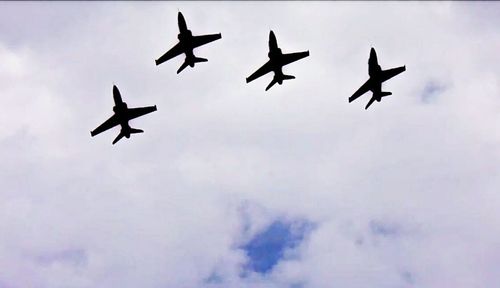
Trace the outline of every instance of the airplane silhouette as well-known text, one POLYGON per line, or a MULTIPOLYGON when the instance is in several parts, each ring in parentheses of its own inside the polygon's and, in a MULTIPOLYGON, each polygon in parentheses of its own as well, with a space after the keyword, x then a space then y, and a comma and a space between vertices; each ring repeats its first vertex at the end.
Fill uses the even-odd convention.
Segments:
POLYGON ((294 79, 296 77, 289 75, 285 75, 282 71, 282 67, 286 65, 306 57, 309 56, 309 51, 299 52, 295 53, 283 54, 280 48, 278 47, 276 38, 273 31, 271 29, 269 36, 269 51, 268 55, 269 59, 266 63, 255 72, 246 79, 246 84, 272 71, 274 72, 274 76, 272 80, 265 90, 269 90, 273 85, 277 83, 280 85, 282 84, 284 80, 294 79))
POLYGON ((349 103, 353 101, 362 95, 370 90, 373 92, 372 97, 369 101, 365 108, 365 111, 376 99, 379 103, 382 97, 387 96, 393 94, 390 92, 381 92, 382 81, 383 82, 405 71, 405 66, 395 68, 386 70, 382 70, 377 60, 377 56, 374 48, 372 46, 370 53, 370 57, 368 62, 369 68, 369 74, 370 78, 349 98, 349 103))
POLYGON ((160 59, 155 60, 156 65, 159 65, 185 52, 186 57, 184 62, 177 71, 177 75, 184 69, 188 66, 194 67, 195 63, 200 62, 204 62, 208 61, 208 59, 195 57, 193 53, 193 49, 216 40, 221 39, 221 33, 216 34, 193 36, 191 31, 187 29, 186 23, 184 17, 180 11, 178 14, 178 24, 180 33, 178 35, 179 42, 172 48, 159 58, 160 59))
POLYGON ((90 132, 92 137, 113 127, 121 124, 121 129, 120 134, 116 137, 112 143, 113 145, 117 142, 123 137, 129 138, 131 134, 138 133, 142 133, 143 130, 131 128, 128 123, 129 120, 136 118, 149 113, 153 112, 157 110, 156 105, 152 106, 133 108, 128 108, 126 103, 122 101, 120 93, 117 87, 114 84, 113 89, 113 96, 115 104, 113 108, 114 113, 111 117, 98 127, 94 130, 90 132))

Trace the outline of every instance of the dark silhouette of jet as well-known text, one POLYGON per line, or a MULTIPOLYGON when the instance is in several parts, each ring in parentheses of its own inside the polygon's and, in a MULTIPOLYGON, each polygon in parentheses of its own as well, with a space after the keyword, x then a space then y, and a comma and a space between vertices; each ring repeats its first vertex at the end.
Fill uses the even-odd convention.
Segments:
POLYGON ((186 57, 184 62, 177 71, 177 75, 179 73, 188 66, 194 67, 195 63, 200 62, 204 62, 208 61, 208 59, 195 57, 193 53, 193 49, 216 40, 221 39, 221 33, 216 34, 193 36, 191 31, 187 29, 186 23, 184 17, 180 11, 178 14, 178 24, 180 33, 178 35, 179 42, 172 48, 163 55, 157 60, 155 60, 156 65, 159 65, 185 52, 186 57))
POLYGON ((92 137, 113 127, 121 124, 121 129, 120 134, 116 137, 112 143, 113 145, 117 142, 123 137, 129 138, 131 134, 138 133, 142 133, 143 130, 131 128, 128 123, 129 120, 136 118, 149 113, 153 112, 157 110, 156 106, 141 107, 135 108, 128 108, 126 103, 122 101, 120 93, 117 87, 114 84, 113 89, 113 95, 115 106, 113 107, 114 115, 112 116, 97 128, 90 133, 92 137))
POLYGON ((274 72, 274 76, 272 80, 265 90, 269 90, 273 85, 277 83, 281 85, 284 80, 294 79, 296 77, 289 75, 285 75, 282 71, 282 67, 286 65, 306 57, 309 56, 309 51, 299 52, 295 53, 283 54, 280 48, 278 47, 276 38, 273 31, 271 29, 269 36, 269 51, 268 55, 269 59, 266 63, 255 72, 246 79, 247 84, 248 83, 272 71, 274 72))
POLYGON ((369 101, 365 108, 365 111, 376 99, 379 103, 382 97, 387 96, 393 94, 390 92, 381 92, 382 81, 383 82, 405 71, 405 66, 395 68, 386 70, 382 70, 377 60, 377 56, 374 48, 372 46, 370 53, 370 57, 368 62, 369 70, 369 74, 370 78, 349 98, 349 103, 353 101, 371 89, 372 93, 372 97, 369 101))

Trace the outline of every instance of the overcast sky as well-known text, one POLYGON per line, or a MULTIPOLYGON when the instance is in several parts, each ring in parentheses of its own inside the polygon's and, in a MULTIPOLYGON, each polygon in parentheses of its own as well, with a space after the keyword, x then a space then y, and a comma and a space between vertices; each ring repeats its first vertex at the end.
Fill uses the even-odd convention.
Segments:
POLYGON ((0 149, 0 288, 108 288, 116 287, 235 288, 316 288, 497 287, 500 270, 500 54, 500 2, 482 2, 217 2, 0 2, 0 149), (112 85, 117 85, 129 107, 157 105, 159 111, 131 121, 131 126, 146 131, 111 145, 119 131, 118 127, 92 138, 88 133, 112 115, 112 85), (178 42, 177 12, 181 10, 193 35, 222 33, 222 39, 196 49, 195 55, 210 60, 175 74, 184 59, 182 55, 156 67, 154 61, 178 42), (272 28, 284 53, 310 50, 310 56, 285 67, 283 72, 297 77, 265 92, 271 73, 246 85, 245 78, 267 61, 268 37, 272 28), (406 71, 383 84, 383 90, 394 93, 364 110, 371 92, 348 104, 348 99, 368 78, 369 48, 375 47, 382 69, 406 65, 406 71))

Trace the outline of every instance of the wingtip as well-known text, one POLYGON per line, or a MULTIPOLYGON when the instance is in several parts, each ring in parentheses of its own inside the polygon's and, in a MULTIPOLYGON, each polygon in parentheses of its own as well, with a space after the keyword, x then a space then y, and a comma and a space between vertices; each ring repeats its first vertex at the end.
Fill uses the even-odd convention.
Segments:
POLYGON ((158 60, 155 60, 155 61, 156 66, 160 65, 158 64, 158 60))
POLYGON ((247 83, 251 82, 247 79, 249 78, 246 78, 246 83, 247 83))

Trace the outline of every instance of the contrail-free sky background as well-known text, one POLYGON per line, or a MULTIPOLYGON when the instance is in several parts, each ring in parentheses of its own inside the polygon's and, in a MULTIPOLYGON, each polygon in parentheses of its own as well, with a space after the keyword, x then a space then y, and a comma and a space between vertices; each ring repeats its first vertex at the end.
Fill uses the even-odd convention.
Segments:
POLYGON ((500 268, 500 2, 228 2, 0 2, 0 288, 126 288, 195 287, 302 288, 497 287, 500 268), (222 32, 222 39, 196 49, 194 54, 210 60, 175 74, 184 59, 183 55, 156 67, 154 61, 177 42, 177 14, 180 9, 194 35, 222 32), (157 105, 158 111, 130 122, 131 126, 146 131, 111 145, 119 127, 91 138, 89 132, 113 114, 112 84, 117 85, 129 107, 157 105), (263 91, 273 76, 269 74, 246 85, 245 78, 267 61, 268 35, 272 28, 284 53, 309 50, 311 56, 284 67, 284 72, 297 78, 263 91), (407 71, 382 84, 392 95, 364 110, 371 92, 350 103, 346 100, 368 79, 369 48, 375 47, 382 69, 406 65, 407 71))

